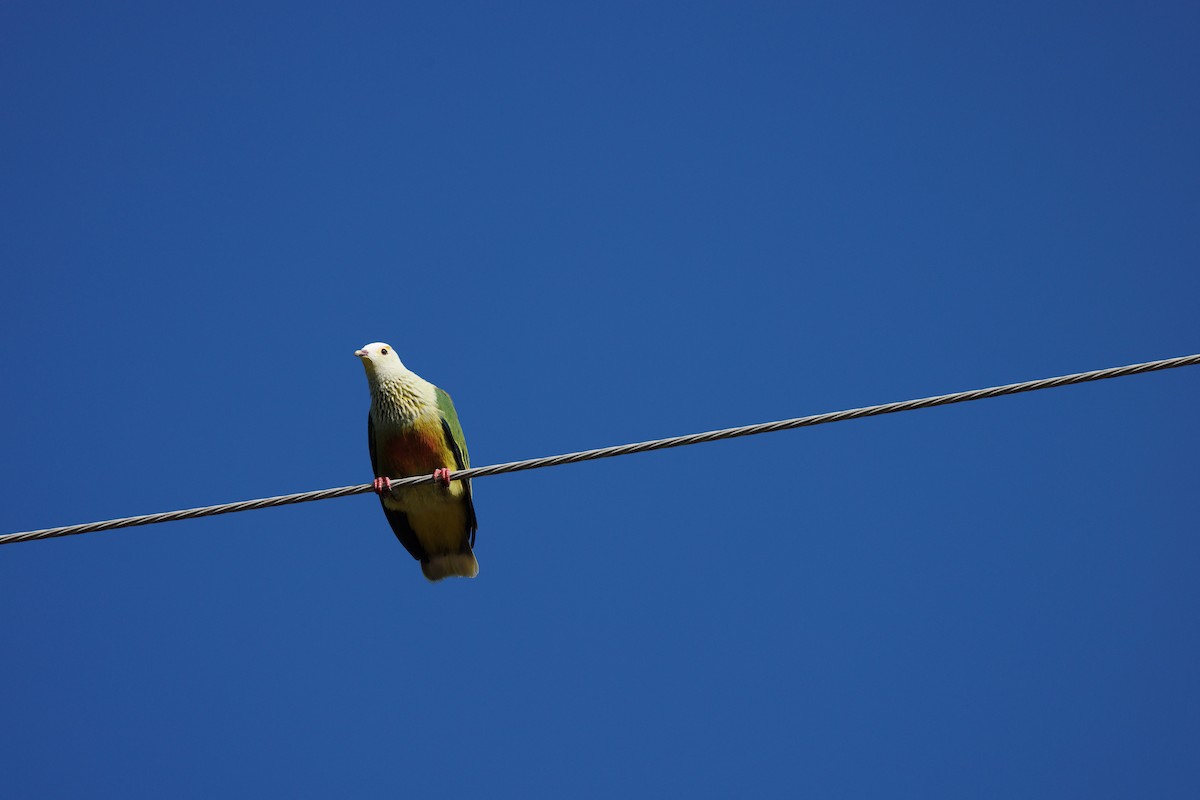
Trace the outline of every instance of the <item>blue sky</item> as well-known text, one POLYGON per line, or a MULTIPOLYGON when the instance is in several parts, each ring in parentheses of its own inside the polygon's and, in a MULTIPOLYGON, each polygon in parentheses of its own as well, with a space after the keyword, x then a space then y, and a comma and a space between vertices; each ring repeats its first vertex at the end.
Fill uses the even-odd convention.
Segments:
MULTIPOLYGON (((1076 3, 308 4, 8 3, 0 7, 0 236, 5 466, 0 533, 369 481, 366 384, 354 348, 389 340, 412 369, 453 393, 477 465, 1200 352, 1199 12, 1194 4, 1076 3)), ((3 780, 10 797, 534 797, 1195 797, 1200 790, 1200 551, 1195 510, 1198 368, 477 481, 479 579, 427 585, 369 496, 1 548, 3 780)))

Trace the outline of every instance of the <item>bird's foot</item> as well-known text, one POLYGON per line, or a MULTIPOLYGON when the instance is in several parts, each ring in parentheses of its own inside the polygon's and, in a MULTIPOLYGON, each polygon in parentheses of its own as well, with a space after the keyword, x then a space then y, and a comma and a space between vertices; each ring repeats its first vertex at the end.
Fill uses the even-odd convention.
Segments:
POLYGON ((377 477, 373 482, 373 488, 376 494, 380 495, 381 497, 391 491, 391 482, 389 478, 385 477, 377 477))
POLYGON ((450 470, 447 468, 439 468, 434 471, 433 476, 434 482, 441 484, 445 488, 449 488, 451 482, 450 479, 450 470))

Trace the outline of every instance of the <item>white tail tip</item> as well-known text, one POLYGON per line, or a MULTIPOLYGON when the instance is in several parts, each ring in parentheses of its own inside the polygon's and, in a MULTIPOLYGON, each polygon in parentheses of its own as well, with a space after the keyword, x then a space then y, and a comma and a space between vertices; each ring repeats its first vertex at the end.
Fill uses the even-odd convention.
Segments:
POLYGON ((424 576, 430 581, 438 581, 448 577, 463 577, 472 578, 478 575, 478 564, 477 560, 471 551, 461 553, 443 554, 430 557, 428 561, 422 561, 421 566, 424 576))

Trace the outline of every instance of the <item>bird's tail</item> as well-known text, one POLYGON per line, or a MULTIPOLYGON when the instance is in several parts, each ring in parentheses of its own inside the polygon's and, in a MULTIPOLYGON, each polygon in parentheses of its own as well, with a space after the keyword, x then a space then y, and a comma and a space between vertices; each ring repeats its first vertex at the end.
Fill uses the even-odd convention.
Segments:
POLYGON ((421 568, 424 575, 429 581, 438 581, 447 577, 461 577, 474 578, 478 573, 478 561, 470 549, 463 552, 435 555, 421 561, 421 568))

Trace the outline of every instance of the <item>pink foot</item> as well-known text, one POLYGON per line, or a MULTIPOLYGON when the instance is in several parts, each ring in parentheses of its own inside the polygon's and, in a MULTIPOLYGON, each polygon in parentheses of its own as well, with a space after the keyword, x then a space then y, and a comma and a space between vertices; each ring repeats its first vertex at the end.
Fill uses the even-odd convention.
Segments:
POLYGON ((433 475, 434 481, 441 484, 445 488, 449 488, 450 484, 450 470, 446 468, 439 468, 434 471, 433 475))
POLYGON ((377 477, 373 483, 373 488, 376 494, 381 496, 391 491, 391 482, 389 478, 385 477, 377 477))

